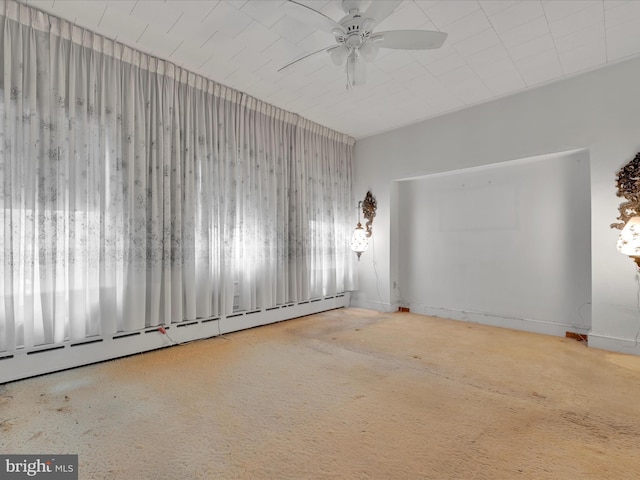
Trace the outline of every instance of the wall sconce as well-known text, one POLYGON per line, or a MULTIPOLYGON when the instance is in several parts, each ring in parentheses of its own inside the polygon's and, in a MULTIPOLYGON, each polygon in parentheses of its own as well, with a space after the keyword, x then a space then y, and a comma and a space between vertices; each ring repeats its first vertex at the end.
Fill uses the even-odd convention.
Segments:
POLYGON ((359 201, 358 206, 358 223, 354 231, 350 245, 352 250, 356 253, 359 260, 362 253, 368 249, 368 238, 370 238, 372 234, 372 230, 371 225, 376 214, 377 204, 375 199, 372 195, 370 191, 368 191, 363 201, 359 201), (360 221, 360 211, 367 220, 366 225, 366 231, 363 227, 360 221))
POLYGON ((633 259, 640 270, 640 152, 636 154, 635 158, 620 169, 617 174, 617 196, 627 200, 619 205, 619 216, 616 218, 622 222, 611 224, 611 228, 615 228, 621 230, 617 243, 617 250, 633 259))

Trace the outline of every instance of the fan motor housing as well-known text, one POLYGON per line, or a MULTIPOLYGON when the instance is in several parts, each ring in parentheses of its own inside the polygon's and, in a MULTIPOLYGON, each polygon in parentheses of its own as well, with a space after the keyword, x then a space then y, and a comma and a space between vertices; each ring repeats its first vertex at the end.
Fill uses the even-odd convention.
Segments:
POLYGON ((339 22, 343 27, 346 34, 343 41, 345 45, 352 48, 356 48, 363 44, 368 36, 368 33, 362 29, 362 17, 358 14, 354 16, 350 15, 345 17, 339 22))

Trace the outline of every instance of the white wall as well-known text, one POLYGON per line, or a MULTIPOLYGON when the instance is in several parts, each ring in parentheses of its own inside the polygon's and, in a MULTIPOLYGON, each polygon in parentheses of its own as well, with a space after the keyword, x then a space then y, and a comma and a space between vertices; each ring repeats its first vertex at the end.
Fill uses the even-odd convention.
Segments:
POLYGON ((400 261, 397 246, 400 233, 397 227, 398 192, 393 180, 585 148, 589 152, 591 172, 591 205, 592 327, 589 340, 591 346, 640 354, 640 348, 634 340, 640 326, 640 313, 636 304, 637 287, 633 262, 616 251, 615 244, 618 232, 608 227, 616 219, 619 200, 615 195, 615 179, 617 170, 634 157, 640 148, 640 58, 631 60, 489 103, 360 140, 356 144, 354 189, 356 198, 371 190, 378 202, 378 213, 373 225, 373 249, 366 252, 359 263, 359 291, 352 296, 352 305, 391 310, 396 308, 392 298, 393 282, 398 282, 400 261))
POLYGON ((398 280, 393 286, 398 303, 409 307, 413 312, 516 328, 548 334, 564 335, 566 331, 588 333, 591 326, 590 180, 588 152, 583 150, 448 172, 397 182, 398 217, 398 280))

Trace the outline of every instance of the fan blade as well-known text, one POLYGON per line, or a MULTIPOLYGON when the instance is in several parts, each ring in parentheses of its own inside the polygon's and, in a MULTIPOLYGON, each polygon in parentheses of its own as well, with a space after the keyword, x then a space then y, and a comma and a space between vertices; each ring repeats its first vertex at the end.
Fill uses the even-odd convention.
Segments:
POLYGON ((276 71, 280 72, 288 68, 301 61, 318 54, 322 52, 324 52, 333 47, 334 47, 334 45, 330 45, 314 52, 306 54, 302 56, 297 58, 279 69, 276 71))
POLYGON ((378 42, 379 46, 384 48, 399 49, 414 50, 433 49, 440 48, 443 44, 447 37, 447 33, 441 32, 422 30, 394 30, 392 31, 379 32, 374 36, 383 36, 382 40, 378 42))
POLYGON ((300 21, 328 32, 332 32, 337 29, 344 33, 344 29, 340 24, 324 14, 305 5, 292 0, 288 0, 285 5, 289 14, 300 21))
POLYGON ((363 15, 362 13, 362 18, 368 18, 374 20, 377 25, 390 15, 401 2, 401 0, 372 0, 371 4, 367 10, 363 15))

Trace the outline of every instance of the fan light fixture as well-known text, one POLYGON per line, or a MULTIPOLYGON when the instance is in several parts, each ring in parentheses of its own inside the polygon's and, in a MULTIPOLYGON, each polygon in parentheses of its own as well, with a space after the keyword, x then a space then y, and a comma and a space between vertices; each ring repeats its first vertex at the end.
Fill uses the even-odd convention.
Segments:
POLYGON ((370 2, 365 12, 361 8, 368 3, 363 0, 342 0, 342 7, 346 14, 339 22, 334 20, 323 13, 295 0, 288 0, 285 4, 289 14, 301 21, 333 35, 335 44, 301 56, 279 69, 279 72, 311 57, 327 52, 335 65, 344 66, 347 80, 347 90, 366 82, 366 62, 374 61, 380 48, 407 50, 419 50, 440 48, 447 37, 447 33, 424 30, 394 30, 374 33, 374 28, 390 15, 401 2, 401 0, 375 0, 370 2))
POLYGON ((372 234, 371 225, 376 214, 377 206, 376 200, 372 195, 370 191, 368 191, 363 201, 359 201, 358 206, 358 222, 353 234, 350 245, 352 250, 357 256, 359 262, 361 254, 367 250, 368 246, 368 238, 370 238, 372 234), (366 231, 363 227, 360 221, 360 215, 361 211, 366 220, 366 231))
POLYGON ((379 51, 379 47, 377 43, 373 41, 367 41, 359 48, 359 52, 365 61, 369 62, 373 61, 376 57, 379 51))
POLYGON ((347 89, 364 84, 366 80, 366 67, 364 62, 354 49, 347 58, 346 70, 347 78, 347 89))
POLYGON ((349 54, 349 48, 343 45, 336 47, 329 50, 330 57, 333 63, 337 66, 343 66, 345 63, 349 54))

